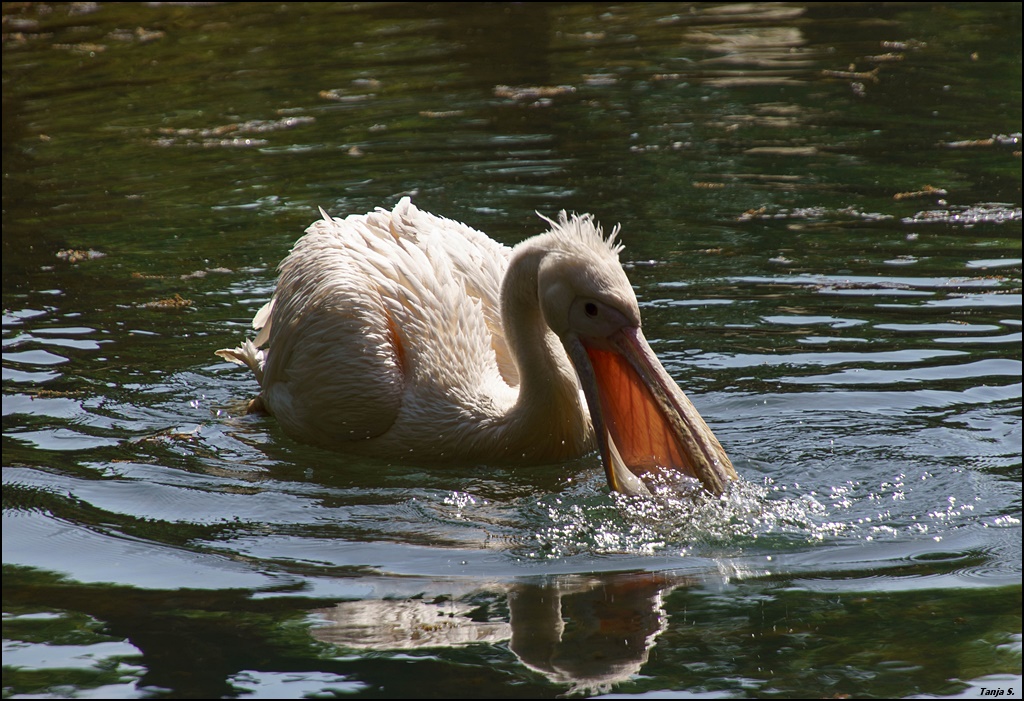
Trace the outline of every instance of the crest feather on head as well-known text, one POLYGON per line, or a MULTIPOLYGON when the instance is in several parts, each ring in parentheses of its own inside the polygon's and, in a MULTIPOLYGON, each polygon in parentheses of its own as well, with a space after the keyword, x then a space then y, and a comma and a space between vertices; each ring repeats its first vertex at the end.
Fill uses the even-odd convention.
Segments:
POLYGON ((611 254, 617 259, 619 252, 623 249, 623 245, 616 240, 620 231, 620 225, 616 224, 610 235, 606 238, 600 224, 596 223, 592 214, 569 214, 564 210, 559 212, 557 221, 551 219, 538 212, 535 213, 551 226, 551 233, 557 239, 564 242, 568 247, 579 246, 584 246, 598 252, 611 254))

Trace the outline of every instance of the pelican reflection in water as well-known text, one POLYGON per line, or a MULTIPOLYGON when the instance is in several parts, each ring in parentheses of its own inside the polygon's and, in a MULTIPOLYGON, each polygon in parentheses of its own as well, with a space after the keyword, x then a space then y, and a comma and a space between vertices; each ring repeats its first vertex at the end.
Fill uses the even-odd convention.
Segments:
POLYGON ((312 611, 321 623, 310 630, 315 639, 345 648, 391 652, 422 649, 505 644, 522 664, 558 684, 568 685, 573 692, 606 693, 615 685, 640 673, 668 621, 663 598, 676 588, 694 583, 685 577, 649 572, 568 575, 509 583, 445 582, 429 593, 421 592, 405 596, 390 590, 384 598, 340 602, 331 607, 312 611), (459 585, 468 589, 452 598, 459 585), (507 605, 507 614, 499 613, 507 605))
POLYGON ((610 488, 628 494, 649 494, 647 481, 675 471, 697 479, 711 494, 720 494, 736 474, 726 453, 692 403, 665 370, 643 336, 637 299, 618 259, 617 231, 606 238, 592 216, 560 214, 547 231, 510 248, 463 224, 424 212, 404 198, 394 208, 340 219, 327 216, 311 225, 282 263, 274 297, 255 316, 256 339, 217 354, 252 370, 262 388, 250 408, 270 412, 289 435, 301 442, 383 458, 470 464, 552 463, 599 451, 610 488))

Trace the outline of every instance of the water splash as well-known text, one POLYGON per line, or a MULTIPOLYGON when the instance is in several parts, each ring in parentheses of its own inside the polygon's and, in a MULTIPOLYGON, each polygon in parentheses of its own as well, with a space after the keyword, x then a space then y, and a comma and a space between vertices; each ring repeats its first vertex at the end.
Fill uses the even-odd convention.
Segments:
POLYGON ((741 479, 731 485, 723 495, 715 497, 693 487, 680 489, 678 485, 666 485, 655 489, 653 497, 636 497, 617 494, 579 500, 556 498, 538 503, 548 524, 522 544, 528 555, 538 558, 559 558, 581 553, 616 554, 686 554, 698 549, 735 545, 772 534, 809 541, 821 540, 845 531, 845 524, 827 521, 827 507, 810 494, 792 498, 777 496, 769 479, 761 485, 741 479))

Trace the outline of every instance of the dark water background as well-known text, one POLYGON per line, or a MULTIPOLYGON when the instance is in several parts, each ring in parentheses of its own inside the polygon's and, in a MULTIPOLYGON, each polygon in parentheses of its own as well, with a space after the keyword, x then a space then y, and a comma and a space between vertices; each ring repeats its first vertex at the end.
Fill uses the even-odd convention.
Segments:
POLYGON ((995 689, 1021 695, 1021 3, 683 4, 9 4, 3 5, 3 696, 164 697, 551 697, 566 693, 727 697, 974 697, 995 689), (590 211, 608 226, 621 222, 627 267, 644 308, 646 336, 729 450, 743 480, 723 501, 697 505, 609 496, 595 456, 549 467, 449 469, 386 465, 294 444, 267 418, 243 415, 255 381, 211 354, 244 338, 252 314, 271 295, 276 265, 321 206, 337 216, 391 206, 406 193, 423 209, 466 222, 509 244, 542 230, 535 212, 590 211))

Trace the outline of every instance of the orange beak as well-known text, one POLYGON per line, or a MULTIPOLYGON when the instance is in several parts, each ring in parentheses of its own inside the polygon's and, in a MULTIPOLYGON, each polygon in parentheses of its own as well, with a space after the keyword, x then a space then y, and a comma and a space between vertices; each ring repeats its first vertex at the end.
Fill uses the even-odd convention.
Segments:
POLYGON ((577 339, 568 349, 578 373, 586 397, 610 488, 624 494, 651 494, 644 480, 668 471, 674 471, 698 479, 708 492, 718 496, 737 475, 726 452, 691 402, 672 379, 654 354, 639 328, 625 328, 604 339, 577 339))

